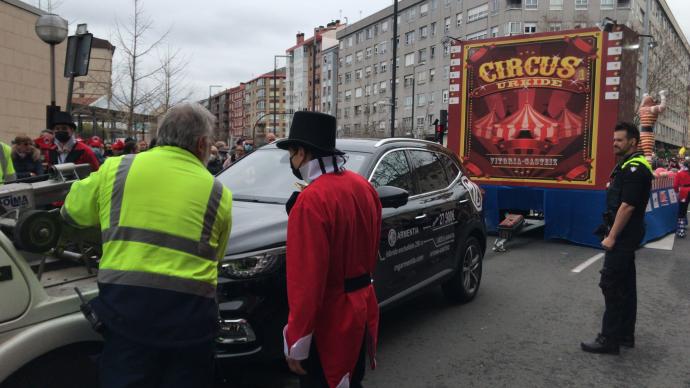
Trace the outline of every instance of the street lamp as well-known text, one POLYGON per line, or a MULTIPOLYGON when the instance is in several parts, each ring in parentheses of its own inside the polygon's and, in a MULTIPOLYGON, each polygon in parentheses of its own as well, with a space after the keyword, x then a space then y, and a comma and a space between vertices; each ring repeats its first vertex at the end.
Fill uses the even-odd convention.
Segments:
POLYGON ((68 24, 66 20, 55 14, 47 14, 39 17, 36 22, 35 27, 35 31, 37 35, 41 40, 50 45, 50 52, 51 104, 47 109, 47 114, 46 127, 50 129, 52 121, 52 113, 57 110, 56 105, 55 68, 55 45, 60 44, 66 38, 68 31, 68 24))
POLYGON ((215 88, 222 88, 222 85, 209 85, 209 93, 208 106, 208 110, 211 111, 211 107, 212 89, 215 88))
MULTIPOLYGON (((288 55, 274 55, 274 62, 273 85, 274 92, 273 99, 273 133, 276 134, 277 128, 277 100, 276 96, 277 90, 277 58, 281 57, 282 58, 292 58, 288 55)), ((286 77, 287 75, 287 65, 286 67, 286 77)))
POLYGON ((416 75, 416 71, 415 73, 416 68, 426 65, 426 63, 427 62, 423 61, 418 64, 412 67, 412 73, 412 108, 411 112, 412 116, 412 130, 413 132, 416 128, 414 113, 415 109, 415 95, 416 75))

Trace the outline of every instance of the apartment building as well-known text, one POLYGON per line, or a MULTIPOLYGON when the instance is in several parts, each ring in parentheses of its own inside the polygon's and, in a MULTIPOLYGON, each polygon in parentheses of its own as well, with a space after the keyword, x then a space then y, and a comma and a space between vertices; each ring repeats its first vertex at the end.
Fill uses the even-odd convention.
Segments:
POLYGON ((322 74, 323 52, 337 45, 336 32, 346 27, 337 20, 314 29, 314 34, 311 38, 305 39, 305 33, 297 33, 296 38, 296 45, 286 50, 287 60, 287 107, 290 112, 301 110, 322 111, 321 99, 322 93, 321 86, 322 74))
MULTIPOLYGON (((658 122, 657 139, 668 146, 679 146, 687 141, 687 124, 689 116, 688 85, 687 72, 690 68, 690 48, 665 0, 631 0, 403 0, 398 3, 397 59, 392 61, 393 27, 393 9, 392 5, 338 31, 336 36, 339 41, 336 113, 340 129, 344 135, 385 137, 389 134, 391 101, 391 66, 397 66, 396 93, 396 135, 404 135, 422 137, 433 133, 432 123, 448 105, 448 94, 450 54, 449 41, 454 38, 468 40, 597 26, 606 16, 643 34, 645 9, 649 8, 649 33, 654 38, 642 38, 641 43, 654 46, 650 53, 647 89, 653 92, 663 89, 669 90, 669 108, 658 122), (667 77, 668 71, 675 71, 677 76, 667 77)), ((641 83, 642 62, 642 49, 640 53, 637 85, 641 83)))
POLYGON ((244 102, 245 86, 244 82, 239 85, 229 89, 230 98, 229 105, 229 119, 230 123, 229 127, 230 135, 234 138, 242 136, 245 125, 244 121, 245 117, 244 102))
POLYGON ((320 78, 321 80, 321 104, 320 111, 334 116, 336 115, 337 95, 337 83, 338 61, 338 44, 322 51, 322 69, 320 78))
POLYGON ((286 92, 285 88, 286 68, 281 68, 276 70, 275 77, 273 71, 268 72, 245 83, 244 86, 244 129, 243 136, 247 137, 259 139, 264 136, 267 131, 274 132, 278 137, 282 137, 286 136, 288 121, 288 117, 286 105, 286 92))

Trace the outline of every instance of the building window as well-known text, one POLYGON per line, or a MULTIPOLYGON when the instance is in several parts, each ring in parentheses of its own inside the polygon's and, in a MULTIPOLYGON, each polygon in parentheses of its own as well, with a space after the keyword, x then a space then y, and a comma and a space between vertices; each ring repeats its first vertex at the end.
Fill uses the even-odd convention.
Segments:
POLYGON ((379 87, 380 91, 382 94, 385 93, 387 86, 387 81, 382 81, 379 83, 379 87))
POLYGON ((388 21, 385 21, 381 23, 381 32, 387 32, 388 30, 388 21))
POLYGON ((468 40, 474 40, 483 39, 487 38, 487 34, 488 35, 486 30, 482 30, 475 33, 469 34, 468 34, 466 38, 468 40))
POLYGON ((365 88, 365 96, 370 96, 371 94, 371 85, 366 85, 365 88))
MULTIPOLYGON (((350 101, 352 96, 352 91, 350 90, 346 90, 344 94, 345 97, 345 101, 350 101)), ((347 113, 346 116, 344 117, 347 117, 347 113)))
POLYGON ((404 105, 405 107, 409 107, 412 106, 412 96, 406 96, 404 100, 404 105))
POLYGON ((414 81, 414 75, 411 74, 409 75, 404 76, 404 87, 411 87, 414 81))
POLYGON ((412 21, 415 19, 416 15, 416 8, 414 7, 410 7, 412 8, 409 8, 407 16, 408 16, 408 21, 412 21))
POLYGON ((356 61, 359 62, 363 60, 363 50, 362 52, 361 50, 356 52, 356 61))
POLYGON ((428 36, 428 26, 421 26, 419 30, 420 35, 420 39, 426 39, 428 36))
POLYGON ((549 31, 553 31, 551 32, 557 31, 561 31, 562 27, 562 23, 558 22, 559 23, 549 23, 549 31))
POLYGON ((620 8, 630 8, 630 4, 631 4, 630 0, 617 0, 617 7, 620 8))
POLYGON ((352 58, 353 58, 351 54, 347 55, 345 59, 345 63, 348 65, 351 65, 352 63, 352 58))
POLYGON ((345 74, 345 82, 346 84, 351 82, 352 80, 352 72, 348 72, 346 73, 345 74))
MULTIPOLYGON (((417 106, 420 107, 425 106, 427 98, 426 99, 426 94, 418 94, 417 97, 417 106)), ((418 122, 420 119, 422 120, 421 124, 423 125, 424 121, 423 123, 424 118, 418 118, 418 122)))
POLYGON ((415 31, 410 31, 405 34, 405 44, 408 45, 414 43, 415 39, 415 31))
POLYGON ((562 10, 563 8, 563 0, 550 0, 549 10, 562 10))
POLYGON ((370 58, 372 56, 373 52, 373 51, 372 47, 367 47, 365 50, 365 54, 367 58, 370 58))
POLYGON ((498 0, 490 0, 490 10, 492 14, 497 14, 499 10, 498 0))
POLYGON ((537 26, 536 23, 531 23, 525 22, 524 25, 524 33, 527 34, 531 34, 536 33, 537 26))
POLYGON ((575 0, 575 9, 578 10, 587 10, 588 6, 588 0, 575 0))
POLYGON ((436 34, 436 27, 437 23, 436 22, 432 22, 430 25, 430 28, 431 36, 435 36, 436 34))
POLYGON ((387 62, 381 62, 380 65, 380 71, 381 73, 385 73, 387 70, 387 62))
POLYGON ((373 29, 371 27, 366 29, 366 39, 372 39, 373 37, 373 29))
POLYGON ((522 1, 520 0, 508 0, 507 3, 507 7, 509 10, 512 9, 522 9, 522 1))
POLYGON ((378 52, 381 55, 385 54, 387 49, 387 42, 383 41, 385 42, 381 42, 378 46, 379 47, 378 52))
POLYGON ((442 89, 442 102, 443 104, 447 104, 449 99, 449 93, 448 89, 444 89, 443 91, 442 89))
POLYGON ((488 17, 488 3, 481 5, 468 10, 468 23, 483 19, 488 17))
POLYGON ((424 3, 420 5, 420 16, 423 16, 427 14, 429 9, 429 5, 428 3, 424 3))
POLYGON ((372 66, 367 66, 365 69, 365 77, 369 77, 371 75, 372 71, 372 66))
POLYGON ((448 57, 450 54, 450 49, 451 45, 450 42, 446 42, 444 43, 443 44, 443 51, 444 57, 448 57))
POLYGON ((525 0, 524 8, 527 10, 534 10, 538 9, 538 0, 525 0))
POLYGON ((355 98, 361 98, 363 93, 361 86, 360 88, 356 88, 355 91, 355 98))
POLYGON ((353 45, 353 36, 349 36, 347 40, 347 47, 352 47, 353 45))
POLYGON ((427 49, 422 49, 418 51, 419 61, 419 63, 423 62, 427 60, 427 49))
POLYGON ((494 37, 498 37, 499 35, 499 30, 498 26, 495 26, 491 28, 491 34, 490 34, 492 38, 494 37))
POLYGON ((431 46, 429 47, 430 55, 430 59, 432 59, 432 61, 435 57, 435 46, 431 46))
POLYGON ((456 28, 461 28, 463 21, 463 13, 457 13, 456 16, 456 28))
POLYGON ((601 0, 600 3, 600 9, 603 10, 610 10, 614 9, 614 0, 601 0))
POLYGON ((415 55, 414 53, 410 53, 405 55, 405 66, 410 66, 414 65, 415 61, 415 55))
POLYGON ((446 17, 444 20, 444 31, 447 32, 449 31, 450 27, 450 17, 446 17))
POLYGON ((508 25, 509 36, 521 34, 522 33, 521 28, 521 22, 509 22, 508 25))
POLYGON ((427 72, 425 71, 420 71, 422 72, 418 72, 416 78, 417 84, 420 85, 426 83, 427 79, 427 72))
POLYGON ((362 79, 362 69, 359 69, 355 71, 355 79, 358 80, 362 79))

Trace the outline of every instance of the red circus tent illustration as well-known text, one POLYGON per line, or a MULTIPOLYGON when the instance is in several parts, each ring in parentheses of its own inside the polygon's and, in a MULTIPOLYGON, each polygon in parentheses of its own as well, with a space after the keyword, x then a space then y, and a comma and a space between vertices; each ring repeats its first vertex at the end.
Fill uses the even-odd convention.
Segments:
POLYGON ((574 136, 581 135, 583 130, 582 125, 582 120, 579 116, 565 108, 558 119, 561 128, 560 135, 565 138, 574 136))
POLYGON ((519 110, 495 125, 497 129, 496 136, 505 140, 510 140, 514 139, 519 135, 521 131, 528 131, 533 139, 543 141, 549 138, 555 140, 557 137, 557 130, 560 125, 557 121, 545 116, 538 112, 530 105, 526 103, 519 110))
POLYGON ((498 122, 498 118, 495 112, 493 111, 473 122, 474 133, 476 137, 487 139, 491 139, 493 136, 493 131, 494 125, 498 122))

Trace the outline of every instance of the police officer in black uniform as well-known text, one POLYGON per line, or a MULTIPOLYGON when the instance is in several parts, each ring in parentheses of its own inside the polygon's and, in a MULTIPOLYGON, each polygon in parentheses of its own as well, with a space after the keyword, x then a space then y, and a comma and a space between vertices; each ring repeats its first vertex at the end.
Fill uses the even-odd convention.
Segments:
POLYGON ((620 123, 615 127, 613 146, 619 161, 612 173, 607 192, 607 211, 604 215, 604 237, 601 243, 606 252, 599 286, 602 290, 605 302, 605 310, 602 322, 602 331, 593 342, 581 343, 582 350, 593 353, 619 354, 619 346, 634 347, 634 336, 637 306, 635 251, 639 246, 645 234, 644 219, 646 206, 650 195, 653 174, 651 166, 642 153, 637 151, 640 135, 638 129, 630 123, 620 123))

